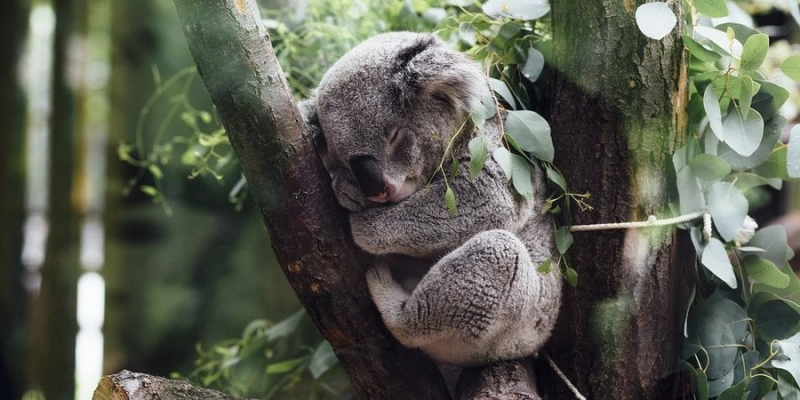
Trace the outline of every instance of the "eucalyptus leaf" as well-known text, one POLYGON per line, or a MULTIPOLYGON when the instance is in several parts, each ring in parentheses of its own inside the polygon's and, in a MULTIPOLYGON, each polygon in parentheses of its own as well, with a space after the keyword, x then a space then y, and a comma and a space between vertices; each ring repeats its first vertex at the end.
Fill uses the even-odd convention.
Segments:
POLYGON ((697 10, 699 12, 707 16, 714 18, 719 18, 727 16, 729 11, 725 0, 695 0, 693 4, 697 10))
POLYGON ((772 225, 758 230, 748 244, 750 246, 760 248, 766 252, 763 258, 777 266, 781 266, 790 259, 787 257, 788 241, 787 235, 783 226, 777 225, 772 225))
POLYGON ((512 154, 504 147, 500 146, 497 149, 493 151, 493 158, 499 165, 505 174, 507 179, 512 179, 513 168, 512 163, 512 154))
POLYGON ((725 137, 724 142, 729 146, 737 153, 746 157, 752 155, 760 145, 764 132, 764 122, 760 114, 754 110, 750 110, 747 116, 743 116, 739 111, 731 112, 725 117, 722 127, 725 137))
POLYGON ((780 346, 782 354, 779 359, 773 359, 772 366, 786 371, 791 375, 794 380, 796 386, 800 380, 800 346, 796 343, 786 340, 777 341, 780 346))
POLYGON ((799 306, 795 303, 789 300, 783 299, 769 292, 757 292, 751 300, 750 308, 750 314, 755 323, 755 327, 762 340, 768 341, 788 338, 797 333, 800 320, 800 315, 798 311, 799 306))
POLYGON ((734 185, 740 192, 745 193, 749 190, 753 188, 763 186, 768 184, 767 179, 755 174, 751 173, 740 173, 733 182, 734 185))
POLYGON ((642 33, 646 36, 653 39, 660 40, 670 33, 677 24, 677 18, 672 10, 667 3, 661 2, 644 3, 638 7, 635 14, 636 23, 642 33))
POLYGON ((751 155, 746 157, 738 154, 725 143, 719 143, 717 147, 717 155, 730 164, 733 170, 739 171, 753 168, 763 163, 770 157, 775 145, 780 137, 787 120, 782 116, 776 115, 769 120, 765 122, 764 133, 761 142, 758 147, 751 155))
POLYGON ((733 289, 737 288, 737 282, 733 267, 729 259, 724 246, 717 238, 711 238, 705 248, 701 257, 701 262, 707 269, 733 289))
MULTIPOLYGON (((780 395, 780 400, 800 400, 800 390, 796 382, 791 373, 787 370, 782 369, 777 371, 777 391, 780 395)), ((773 400, 769 399, 765 397, 765 400, 773 400)), ((797 24, 800 24, 799 20, 797 24)), ((777 397, 773 398, 777 400, 777 397)))
POLYGON ((495 78, 489 78, 489 82, 491 87, 493 91, 499 95, 512 109, 516 109, 517 105, 512 93, 504 82, 495 78))
POLYGON ((265 335, 270 342, 276 339, 293 334, 297 329, 302 318, 305 314, 305 310, 301 309, 289 317, 281 321, 270 328, 265 335))
POLYGON ((712 85, 708 85, 705 89, 703 97, 703 103, 709 122, 711 129, 714 134, 720 141, 725 142, 722 121, 722 115, 718 96, 712 85))
POLYGON ((550 5, 548 0, 490 0, 483 4, 482 10, 485 14, 491 17, 495 18, 503 16, 523 20, 533 20, 538 19, 550 12, 550 5))
POLYGON ((688 335, 687 341, 701 346, 704 350, 708 357, 706 372, 709 382, 710 395, 717 395, 731 385, 721 388, 717 391, 711 389, 712 381, 730 377, 729 382, 733 377, 733 371, 739 351, 739 347, 748 332, 748 315, 739 305, 732 301, 718 296, 711 296, 690 311, 688 335))
POLYGON ((469 22, 461 22, 459 25, 459 39, 469 46, 473 46, 477 43, 476 30, 473 24, 469 22))
POLYGON ((696 176, 691 168, 687 166, 680 171, 677 176, 677 185, 679 196, 680 211, 682 215, 702 210, 705 208, 705 201, 696 176))
POLYGON ((755 79, 761 86, 759 92, 754 95, 752 103, 752 108, 758 111, 764 119, 769 119, 776 115, 781 106, 784 104, 789 97, 789 92, 781 86, 771 82, 755 79))
POLYGON ((692 160, 690 165, 695 175, 701 180, 705 182, 710 182, 722 179, 730 173, 731 169, 730 165, 722 159, 716 156, 710 154, 702 153, 697 156, 692 160))
POLYGON ((740 113, 744 116, 748 116, 751 108, 752 101, 753 95, 757 92, 758 88, 756 88, 757 83, 754 82, 751 77, 747 76, 743 76, 741 88, 739 96, 739 107, 740 113))
POLYGON ((782 62, 780 66, 780 70, 790 78, 796 82, 800 82, 800 56, 794 55, 787 58, 782 62))
POLYGON ((545 65, 545 60, 543 54, 538 50, 532 46, 528 48, 526 61, 520 68, 522 75, 530 81, 535 82, 539 77, 545 65))
POLYGON ((533 198, 533 190, 531 178, 531 166, 525 158, 516 154, 511 154, 512 164, 512 182, 513 186, 517 192, 527 199, 533 198))
POLYGON ((791 130, 788 144, 787 155, 787 164, 786 166, 788 177, 793 179, 800 178, 800 125, 794 125, 791 130))
POLYGON ((576 287, 578 282, 578 276, 577 271, 568 266, 567 266, 564 271, 565 277, 570 285, 573 287, 576 287))
POLYGON ((732 241, 737 235, 744 222, 746 216, 747 216, 749 204, 747 200, 731 183, 725 182, 717 182, 710 187, 707 193, 708 206, 715 225, 720 235, 726 241, 732 241))
POLYGON ((733 56, 735 58, 740 59, 743 49, 743 44, 734 38, 732 39, 724 32, 715 28, 704 26, 695 26, 695 32, 701 36, 706 38, 720 49, 725 52, 725 54, 733 56))
POLYGON ((455 216, 457 211, 455 194, 451 187, 447 186, 444 197, 445 204, 448 211, 448 215, 452 218, 455 216))
POLYGON ((554 150, 552 140, 550 127, 546 120, 538 114, 531 111, 522 110, 518 111, 509 111, 506 120, 506 133, 513 138, 514 142, 522 149, 531 153, 538 159, 548 162, 552 162, 554 157, 554 150))
POLYGON ((468 145, 470 156, 470 161, 469 168, 470 178, 472 179, 480 173, 485 164, 488 153, 486 144, 482 135, 479 135, 471 139, 468 145))
POLYGON ((773 150, 765 162, 753 169, 753 172, 758 174, 766 178, 776 178, 780 180, 790 180, 787 169, 788 161, 788 148, 785 146, 781 146, 773 150))
POLYGON ((297 358, 286 360, 273 364, 268 365, 265 371, 267 375, 270 375, 286 373, 294 369, 308 361, 308 357, 300 357, 297 358))
POLYGON ((308 368, 314 379, 318 379, 337 364, 338 360, 330 343, 326 341, 322 341, 315 351, 311 358, 308 368))
POLYGON ((683 35, 683 42, 685 46, 693 56, 700 60, 704 62, 714 62, 720 59, 721 55, 713 51, 708 49, 688 35, 683 35))
POLYGON ((789 277, 778 269, 773 263, 757 256, 748 256, 743 259, 742 263, 749 277, 763 284, 778 288, 786 288, 789 284, 789 277))
POLYGON ((573 236, 568 227, 562 226, 557 229, 555 238, 556 242, 556 247, 559 254, 565 254, 574 242, 573 236))
POLYGON ((560 173, 556 170, 554 168, 548 167, 546 171, 547 178, 552 182, 556 184, 564 193, 568 193, 568 187, 566 181, 560 173))
POLYGON ((766 57, 769 46, 769 37, 765 34, 761 33, 761 34, 754 35, 747 39, 743 47, 740 68, 746 70, 756 70, 763 62, 766 57))

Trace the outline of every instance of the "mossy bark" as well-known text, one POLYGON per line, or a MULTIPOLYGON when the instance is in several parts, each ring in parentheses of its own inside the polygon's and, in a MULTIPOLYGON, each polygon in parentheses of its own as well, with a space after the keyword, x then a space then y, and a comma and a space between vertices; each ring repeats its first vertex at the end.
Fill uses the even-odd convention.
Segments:
MULTIPOLYGON (((581 212, 574 206, 570 214, 573 224, 590 224, 642 220, 651 215, 667 215, 674 177, 670 156, 682 142, 686 118, 687 82, 680 25, 662 40, 649 39, 640 33, 635 23, 635 10, 644 0, 609 0, 585 2, 555 0, 552 5, 555 80, 553 84, 553 104, 551 116, 557 163, 574 193, 591 192, 592 211, 581 212)), ((580 273, 577 288, 566 287, 564 307, 549 353, 584 395, 592 399, 665 398, 673 396, 681 346, 681 326, 687 302, 688 285, 685 280, 693 254, 677 243, 675 231, 671 227, 575 234, 575 241, 569 253, 571 264, 580 273)), ((681 1, 669 1, 681 22, 681 1)), ((558 388, 557 393, 568 396, 565 388, 558 388)))

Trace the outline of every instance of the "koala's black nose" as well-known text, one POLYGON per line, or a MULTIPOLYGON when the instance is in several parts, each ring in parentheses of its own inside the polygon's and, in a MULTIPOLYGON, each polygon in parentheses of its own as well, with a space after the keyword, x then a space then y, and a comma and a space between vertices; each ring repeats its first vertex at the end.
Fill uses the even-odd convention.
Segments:
POLYGON ((360 156, 351 159, 350 164, 351 170, 363 193, 367 197, 371 197, 376 196, 385 191, 385 184, 383 178, 383 173, 375 158, 368 156, 360 156))

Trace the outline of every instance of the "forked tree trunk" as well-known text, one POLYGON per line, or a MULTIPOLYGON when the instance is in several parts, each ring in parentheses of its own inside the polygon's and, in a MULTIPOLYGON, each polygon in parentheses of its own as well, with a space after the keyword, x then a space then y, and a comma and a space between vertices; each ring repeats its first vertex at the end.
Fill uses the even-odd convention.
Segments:
POLYGON ((350 237, 346 215, 335 202, 328 176, 314 151, 297 108, 263 26, 254 0, 174 0, 191 52, 240 161, 254 199, 264 218, 277 259, 304 307, 325 338, 331 343, 358 394, 363 398, 396 398, 435 399, 448 397, 443 381, 435 365, 418 352, 400 347, 384 326, 369 296, 363 275, 371 259, 357 250, 350 237))
MULTIPOLYGON (((556 151, 556 162, 574 193, 591 192, 592 212, 572 210, 573 224, 586 224, 643 220, 650 215, 664 215, 674 176, 670 156, 682 142, 686 121, 687 81, 681 39, 681 23, 663 41, 649 39, 640 33, 635 23, 635 10, 644 0, 615 0, 587 1, 553 0, 552 11, 556 77, 553 89, 552 127, 556 151)), ((673 398, 679 361, 683 318, 687 305, 687 282, 694 251, 676 243, 673 228, 649 228, 637 230, 575 233, 575 241, 570 251, 570 261, 580 275, 577 288, 566 288, 564 306, 550 354, 585 396, 594 399, 673 398)), ((670 5, 682 22, 682 2, 671 0, 670 5)), ((568 396, 562 389, 557 398, 568 396)))
MULTIPOLYGON (((191 51, 240 160, 253 195, 265 219, 278 260, 295 291, 320 331, 332 344, 359 395, 364 398, 448 398, 435 366, 419 353, 400 347, 385 329, 367 293, 362 274, 371 260, 351 243, 345 214, 336 206, 325 171, 313 151, 253 1, 175 0, 191 51)), ((642 37, 634 25, 634 1, 577 2, 562 0, 553 3, 553 24, 558 75, 554 88, 553 124, 559 164, 576 192, 592 191, 595 212, 574 215, 576 224, 641 219, 664 210, 670 168, 670 155, 681 139, 687 90, 678 31, 660 43, 642 37)), ((672 387, 670 377, 676 366, 684 298, 673 238, 671 229, 577 234, 571 261, 581 274, 578 289, 567 288, 567 299, 550 354, 585 394, 592 398, 659 398, 672 387)), ((494 364, 483 371, 472 371, 471 387, 457 391, 464 396, 506 396, 518 389, 517 398, 531 397, 527 368, 518 368, 520 361, 494 364), (499 393, 487 386, 501 382, 499 393)), ((571 395, 557 388, 546 391, 560 399, 571 395)))

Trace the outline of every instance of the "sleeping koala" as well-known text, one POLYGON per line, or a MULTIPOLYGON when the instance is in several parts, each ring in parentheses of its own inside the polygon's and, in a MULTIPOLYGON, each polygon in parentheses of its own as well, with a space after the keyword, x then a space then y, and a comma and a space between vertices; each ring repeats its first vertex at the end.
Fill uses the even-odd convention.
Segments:
POLYGON ((340 205, 350 211, 351 230, 356 245, 377 256, 375 265, 366 274, 369 291, 386 325, 402 345, 420 349, 440 363, 467 366, 526 356, 537 352, 551 334, 559 310, 562 280, 556 273, 540 274, 534 269, 552 255, 553 229, 551 219, 540 211, 544 186, 541 172, 532 177, 536 196, 528 201, 514 192, 500 166, 490 156, 480 174, 470 180, 468 142, 471 136, 479 134, 496 147, 500 143, 501 129, 500 117, 496 116, 475 132, 468 115, 476 100, 492 96, 486 79, 476 64, 433 36, 406 32, 383 34, 366 41, 346 54, 327 72, 313 97, 300 104, 304 117, 315 138, 317 150, 332 179, 333 190, 340 205), (443 200, 446 186, 442 173, 437 171, 451 140, 459 132, 451 147, 459 163, 456 176, 447 180, 457 198, 457 213, 451 218, 443 200))

